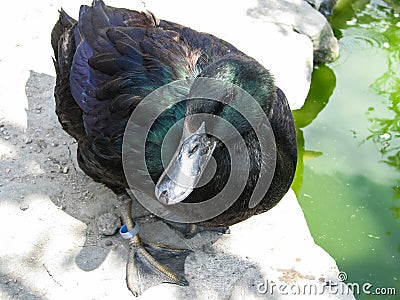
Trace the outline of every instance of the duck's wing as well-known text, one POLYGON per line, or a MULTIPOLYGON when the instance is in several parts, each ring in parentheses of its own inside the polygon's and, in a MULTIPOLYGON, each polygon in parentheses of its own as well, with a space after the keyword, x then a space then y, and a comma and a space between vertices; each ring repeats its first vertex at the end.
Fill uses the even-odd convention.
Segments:
POLYGON ((82 110, 85 130, 89 133, 95 132, 108 136, 123 132, 127 121, 133 110, 142 99, 155 89, 177 79, 184 78, 196 72, 195 68, 198 55, 198 51, 191 51, 190 47, 180 38, 179 33, 159 27, 158 22, 150 13, 139 12, 123 9, 108 7, 101 1, 94 1, 91 7, 82 6, 75 32, 76 49, 70 75, 71 92, 76 102, 82 110))

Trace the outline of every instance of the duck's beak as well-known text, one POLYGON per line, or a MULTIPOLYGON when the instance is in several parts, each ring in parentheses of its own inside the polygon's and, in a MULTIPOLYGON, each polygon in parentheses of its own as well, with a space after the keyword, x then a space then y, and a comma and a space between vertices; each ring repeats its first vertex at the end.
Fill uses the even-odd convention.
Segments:
POLYGON ((155 189, 155 194, 157 198, 162 204, 169 205, 176 204, 186 199, 196 186, 200 179, 211 157, 216 145, 216 141, 206 135, 205 126, 204 121, 195 132, 191 133, 186 123, 184 125, 183 135, 179 146, 168 166, 157 182, 155 189))

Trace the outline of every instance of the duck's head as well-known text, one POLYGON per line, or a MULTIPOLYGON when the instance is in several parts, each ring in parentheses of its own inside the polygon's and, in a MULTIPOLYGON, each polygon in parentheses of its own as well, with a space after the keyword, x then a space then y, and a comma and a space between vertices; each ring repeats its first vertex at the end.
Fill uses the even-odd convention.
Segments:
POLYGON ((264 119, 270 113, 271 105, 276 97, 276 92, 272 77, 269 72, 253 59, 230 55, 206 67, 194 81, 191 87, 186 105, 186 110, 182 136, 180 143, 170 162, 156 183, 155 194, 160 202, 167 205, 175 204, 183 201, 191 194, 205 171, 216 148, 229 139, 237 138, 254 129, 253 126, 263 118, 258 119, 257 114, 264 113, 264 119), (246 116, 252 116, 256 121, 250 122, 246 116), (237 129, 236 135, 229 123, 237 129), (256 100, 250 103, 249 97, 256 100))

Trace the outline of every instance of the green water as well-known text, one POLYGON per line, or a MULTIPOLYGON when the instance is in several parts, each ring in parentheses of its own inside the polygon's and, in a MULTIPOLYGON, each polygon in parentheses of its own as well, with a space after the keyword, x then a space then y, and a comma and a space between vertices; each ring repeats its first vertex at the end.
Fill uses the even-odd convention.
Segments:
POLYGON ((340 269, 348 274, 347 283, 371 283, 371 295, 364 294, 356 295, 356 299, 400 299, 400 75, 400 0, 368 0, 352 1, 344 0, 339 3, 330 20, 341 47, 341 57, 334 63, 317 67, 314 71, 310 92, 305 104, 301 109, 294 112, 298 132, 299 152, 298 168, 293 186, 301 204, 314 239, 335 258, 340 269), (396 287, 396 296, 372 295, 376 288, 396 287))

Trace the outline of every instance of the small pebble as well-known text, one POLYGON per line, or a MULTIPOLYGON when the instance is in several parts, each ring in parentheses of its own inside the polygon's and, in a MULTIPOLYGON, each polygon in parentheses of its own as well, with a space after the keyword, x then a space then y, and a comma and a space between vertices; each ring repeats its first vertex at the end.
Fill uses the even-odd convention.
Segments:
POLYGON ((54 147, 56 147, 60 145, 56 142, 52 142, 51 146, 52 145, 54 147))
POLYGON ((29 144, 32 143, 32 139, 28 139, 30 138, 26 139, 25 140, 25 144, 29 144))
POLYGON ((10 168, 6 168, 5 171, 7 173, 8 173, 12 170, 10 168))
POLYGON ((5 136, 4 138, 5 140, 9 140, 10 138, 10 136, 5 136))
POLYGON ((121 223, 120 219, 116 214, 112 213, 107 213, 102 215, 98 218, 97 225, 100 234, 102 234, 106 236, 110 236, 115 234, 120 227, 121 223))
POLYGON ((42 149, 48 148, 47 147, 47 143, 43 140, 39 140, 37 143, 38 146, 42 149))
POLYGON ((66 174, 69 172, 69 168, 68 167, 64 167, 62 171, 65 175, 66 174))
POLYGON ((113 245, 113 242, 110 240, 106 240, 105 242, 105 246, 109 246, 113 245))

